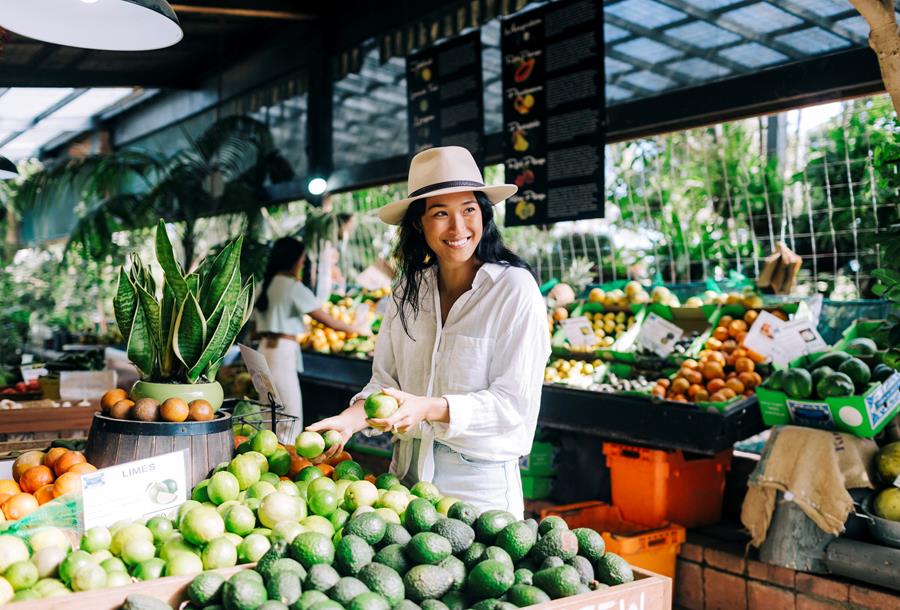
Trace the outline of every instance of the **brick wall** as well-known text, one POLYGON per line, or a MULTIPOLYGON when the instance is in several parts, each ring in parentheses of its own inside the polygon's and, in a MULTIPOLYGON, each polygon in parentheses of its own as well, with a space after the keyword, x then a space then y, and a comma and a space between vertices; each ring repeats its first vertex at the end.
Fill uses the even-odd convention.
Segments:
POLYGON ((808 574, 762 563, 755 559, 755 551, 745 554, 746 545, 742 542, 730 542, 712 539, 690 532, 678 558, 675 582, 675 608, 686 610, 834 610, 842 609, 863 610, 884 610, 900 608, 900 593, 837 577, 808 574))

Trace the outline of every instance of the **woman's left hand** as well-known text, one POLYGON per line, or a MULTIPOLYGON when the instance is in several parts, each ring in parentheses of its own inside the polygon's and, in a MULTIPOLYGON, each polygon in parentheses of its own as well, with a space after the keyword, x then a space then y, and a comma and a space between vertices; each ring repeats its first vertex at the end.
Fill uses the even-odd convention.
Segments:
POLYGON ((411 428, 418 426, 422 421, 442 420, 448 408, 446 402, 443 398, 421 397, 393 388, 384 388, 383 393, 396 398, 399 403, 399 408, 392 416, 382 419, 369 419, 368 423, 374 427, 385 431, 395 429, 402 434, 411 428))

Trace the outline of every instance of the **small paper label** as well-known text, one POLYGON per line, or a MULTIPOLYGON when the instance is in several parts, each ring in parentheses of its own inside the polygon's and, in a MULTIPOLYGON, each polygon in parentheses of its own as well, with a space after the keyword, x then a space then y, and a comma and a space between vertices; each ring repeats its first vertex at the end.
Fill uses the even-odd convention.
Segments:
POLYGON ((251 376, 251 380, 253 385, 261 399, 270 403, 282 404, 270 370, 264 356, 259 352, 243 344, 239 344, 239 348, 246 367, 251 376))
POLYGON ((157 515, 168 514, 187 500, 188 488, 186 473, 188 450, 180 451, 117 465, 81 475, 81 481, 85 530, 98 526, 108 526, 120 520, 133 521, 157 515))
POLYGON ((636 338, 637 344, 663 357, 668 356, 674 349, 676 342, 683 336, 683 329, 654 313, 649 313, 644 321, 636 338))
POLYGON ((597 337, 590 322, 584 317, 567 318, 561 321, 561 326, 567 339, 571 346, 586 347, 591 347, 597 344, 597 337))
POLYGON ((28 364, 20 367, 21 374, 24 382, 28 383, 48 374, 47 369, 41 364, 28 364))
POLYGON ((61 371, 60 376, 60 400, 78 401, 93 399, 99 399, 108 391, 116 387, 117 373, 113 370, 103 371, 61 371))

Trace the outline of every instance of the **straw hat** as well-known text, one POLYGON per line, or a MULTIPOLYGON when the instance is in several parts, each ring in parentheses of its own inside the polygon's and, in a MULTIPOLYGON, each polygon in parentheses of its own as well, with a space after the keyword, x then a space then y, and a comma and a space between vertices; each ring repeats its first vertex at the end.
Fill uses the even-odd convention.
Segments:
POLYGON ((495 206, 515 193, 517 189, 516 185, 506 184, 486 187, 481 173, 472 155, 466 148, 455 146, 429 148, 414 156, 410 164, 408 179, 408 197, 388 204, 379 209, 378 217, 387 224, 400 225, 410 203, 421 198, 466 191, 482 191, 495 206))

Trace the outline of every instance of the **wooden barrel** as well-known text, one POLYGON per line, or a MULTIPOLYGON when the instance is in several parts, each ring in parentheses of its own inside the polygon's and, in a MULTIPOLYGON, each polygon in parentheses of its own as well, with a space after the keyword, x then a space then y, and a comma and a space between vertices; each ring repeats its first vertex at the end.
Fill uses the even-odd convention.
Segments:
POLYGON ((165 422, 142 422, 116 419, 97 413, 94 417, 85 450, 86 459, 98 469, 131 461, 152 457, 185 449, 189 449, 187 479, 192 487, 208 476, 211 470, 220 463, 229 461, 232 457, 234 447, 231 418, 230 414, 220 411, 213 420, 202 422, 169 423, 165 422))

